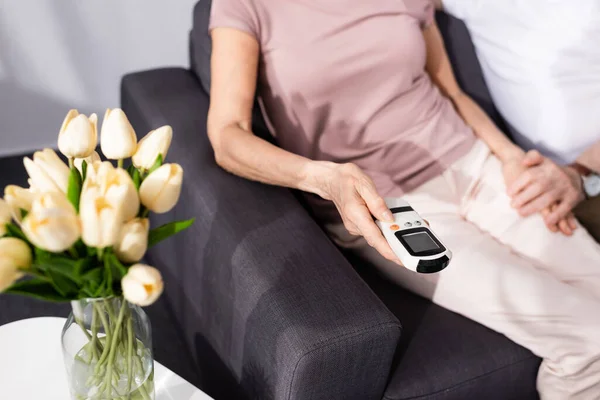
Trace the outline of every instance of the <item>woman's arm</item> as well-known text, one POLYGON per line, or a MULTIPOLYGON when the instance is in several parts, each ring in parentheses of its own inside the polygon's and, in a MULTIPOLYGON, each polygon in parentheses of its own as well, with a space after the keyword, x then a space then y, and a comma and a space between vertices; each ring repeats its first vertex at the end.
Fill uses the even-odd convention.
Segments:
POLYGON ((208 135, 215 153, 216 162, 226 170, 240 176, 265 183, 298 189, 325 196, 315 181, 315 176, 322 175, 332 167, 327 163, 317 163, 283 150, 255 136, 251 131, 251 118, 256 86, 259 46, 256 40, 249 35, 233 29, 225 28, 217 28, 212 31, 213 47, 211 62, 211 98, 208 119, 208 135))
POLYGON ((514 158, 522 158, 524 153, 521 149, 510 141, 504 133, 500 131, 485 113, 469 96, 463 93, 456 81, 448 56, 446 52, 441 34, 436 24, 432 23, 423 31, 427 47, 427 71, 433 81, 440 89, 454 104, 457 110, 469 126, 473 129, 474 133, 486 143, 497 157, 504 162, 514 158))
POLYGON ((392 215, 369 177, 353 164, 340 164, 311 160, 281 149, 254 135, 251 130, 252 122, 251 118, 256 86, 259 46, 255 38, 248 34, 231 28, 214 28, 211 33, 213 46, 211 64, 211 96, 207 127, 209 139, 213 147, 217 164, 225 169, 239 176, 269 184, 293 188, 313 193, 333 202, 337 208, 348 231, 356 235, 361 235, 386 258, 399 262, 373 221, 371 215, 383 221, 393 221, 392 215))

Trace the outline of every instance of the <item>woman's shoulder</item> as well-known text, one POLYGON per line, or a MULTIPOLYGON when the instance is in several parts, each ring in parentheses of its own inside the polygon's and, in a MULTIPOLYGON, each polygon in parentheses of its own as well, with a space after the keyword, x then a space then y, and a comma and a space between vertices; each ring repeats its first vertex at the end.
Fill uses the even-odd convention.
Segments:
POLYGON ((225 27, 238 29, 248 33, 258 38, 260 34, 260 25, 257 12, 256 13, 257 5, 261 0, 212 0, 211 8, 209 29, 213 29, 219 27, 225 27))

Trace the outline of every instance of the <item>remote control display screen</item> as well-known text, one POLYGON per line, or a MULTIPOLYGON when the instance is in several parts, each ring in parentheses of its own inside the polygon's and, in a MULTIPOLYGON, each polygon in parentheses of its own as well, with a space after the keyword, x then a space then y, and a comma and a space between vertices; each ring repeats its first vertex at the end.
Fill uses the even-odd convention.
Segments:
POLYGON ((420 253, 438 249, 440 248, 427 232, 419 232, 403 235, 402 237, 406 243, 414 253, 420 253))

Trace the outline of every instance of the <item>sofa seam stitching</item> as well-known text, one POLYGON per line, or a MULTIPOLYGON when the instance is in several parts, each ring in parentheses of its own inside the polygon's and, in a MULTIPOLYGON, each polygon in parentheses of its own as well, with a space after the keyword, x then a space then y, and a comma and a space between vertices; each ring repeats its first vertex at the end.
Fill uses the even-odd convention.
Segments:
POLYGON ((363 328, 357 331, 347 333, 343 333, 339 334, 320 343, 316 347, 305 353, 298 359, 295 366, 293 371, 292 376, 288 390, 288 400, 291 399, 292 393, 291 389, 294 382, 297 370, 302 360, 314 352, 320 350, 329 345, 334 341, 355 337, 365 332, 376 329, 382 327, 387 326, 396 328, 400 332, 402 331, 401 324, 397 322, 383 322, 376 325, 368 327, 363 328))
POLYGON ((504 366, 500 367, 488 372, 469 379, 458 383, 448 387, 435 391, 435 392, 417 396, 409 397, 396 398, 383 395, 384 396, 383 400, 415 400, 424 399, 429 396, 433 396, 446 391, 452 391, 468 383, 473 381, 490 375, 502 370, 525 362, 531 360, 536 359, 536 356, 531 356, 504 366))

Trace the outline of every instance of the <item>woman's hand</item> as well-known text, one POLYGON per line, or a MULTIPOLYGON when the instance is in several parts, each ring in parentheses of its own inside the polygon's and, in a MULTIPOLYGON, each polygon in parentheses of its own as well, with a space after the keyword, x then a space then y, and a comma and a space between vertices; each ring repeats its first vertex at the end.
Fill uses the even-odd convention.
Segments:
POLYGON ((375 248, 383 257, 400 265, 402 264, 393 252, 374 221, 372 215, 381 221, 393 222, 393 216, 382 197, 378 193, 372 180, 360 168, 353 164, 334 164, 327 174, 320 179, 321 193, 323 197, 333 202, 341 216, 345 227, 351 234, 363 236, 369 245, 375 248))
POLYGON ((571 211, 584 198, 581 181, 577 172, 568 167, 561 167, 544 157, 538 151, 532 150, 523 157, 510 159, 504 163, 504 173, 508 195, 512 198, 511 206, 517 209, 522 216, 528 216, 538 212, 542 213, 546 224, 551 231, 555 232, 559 230, 570 236, 577 225, 571 211))

